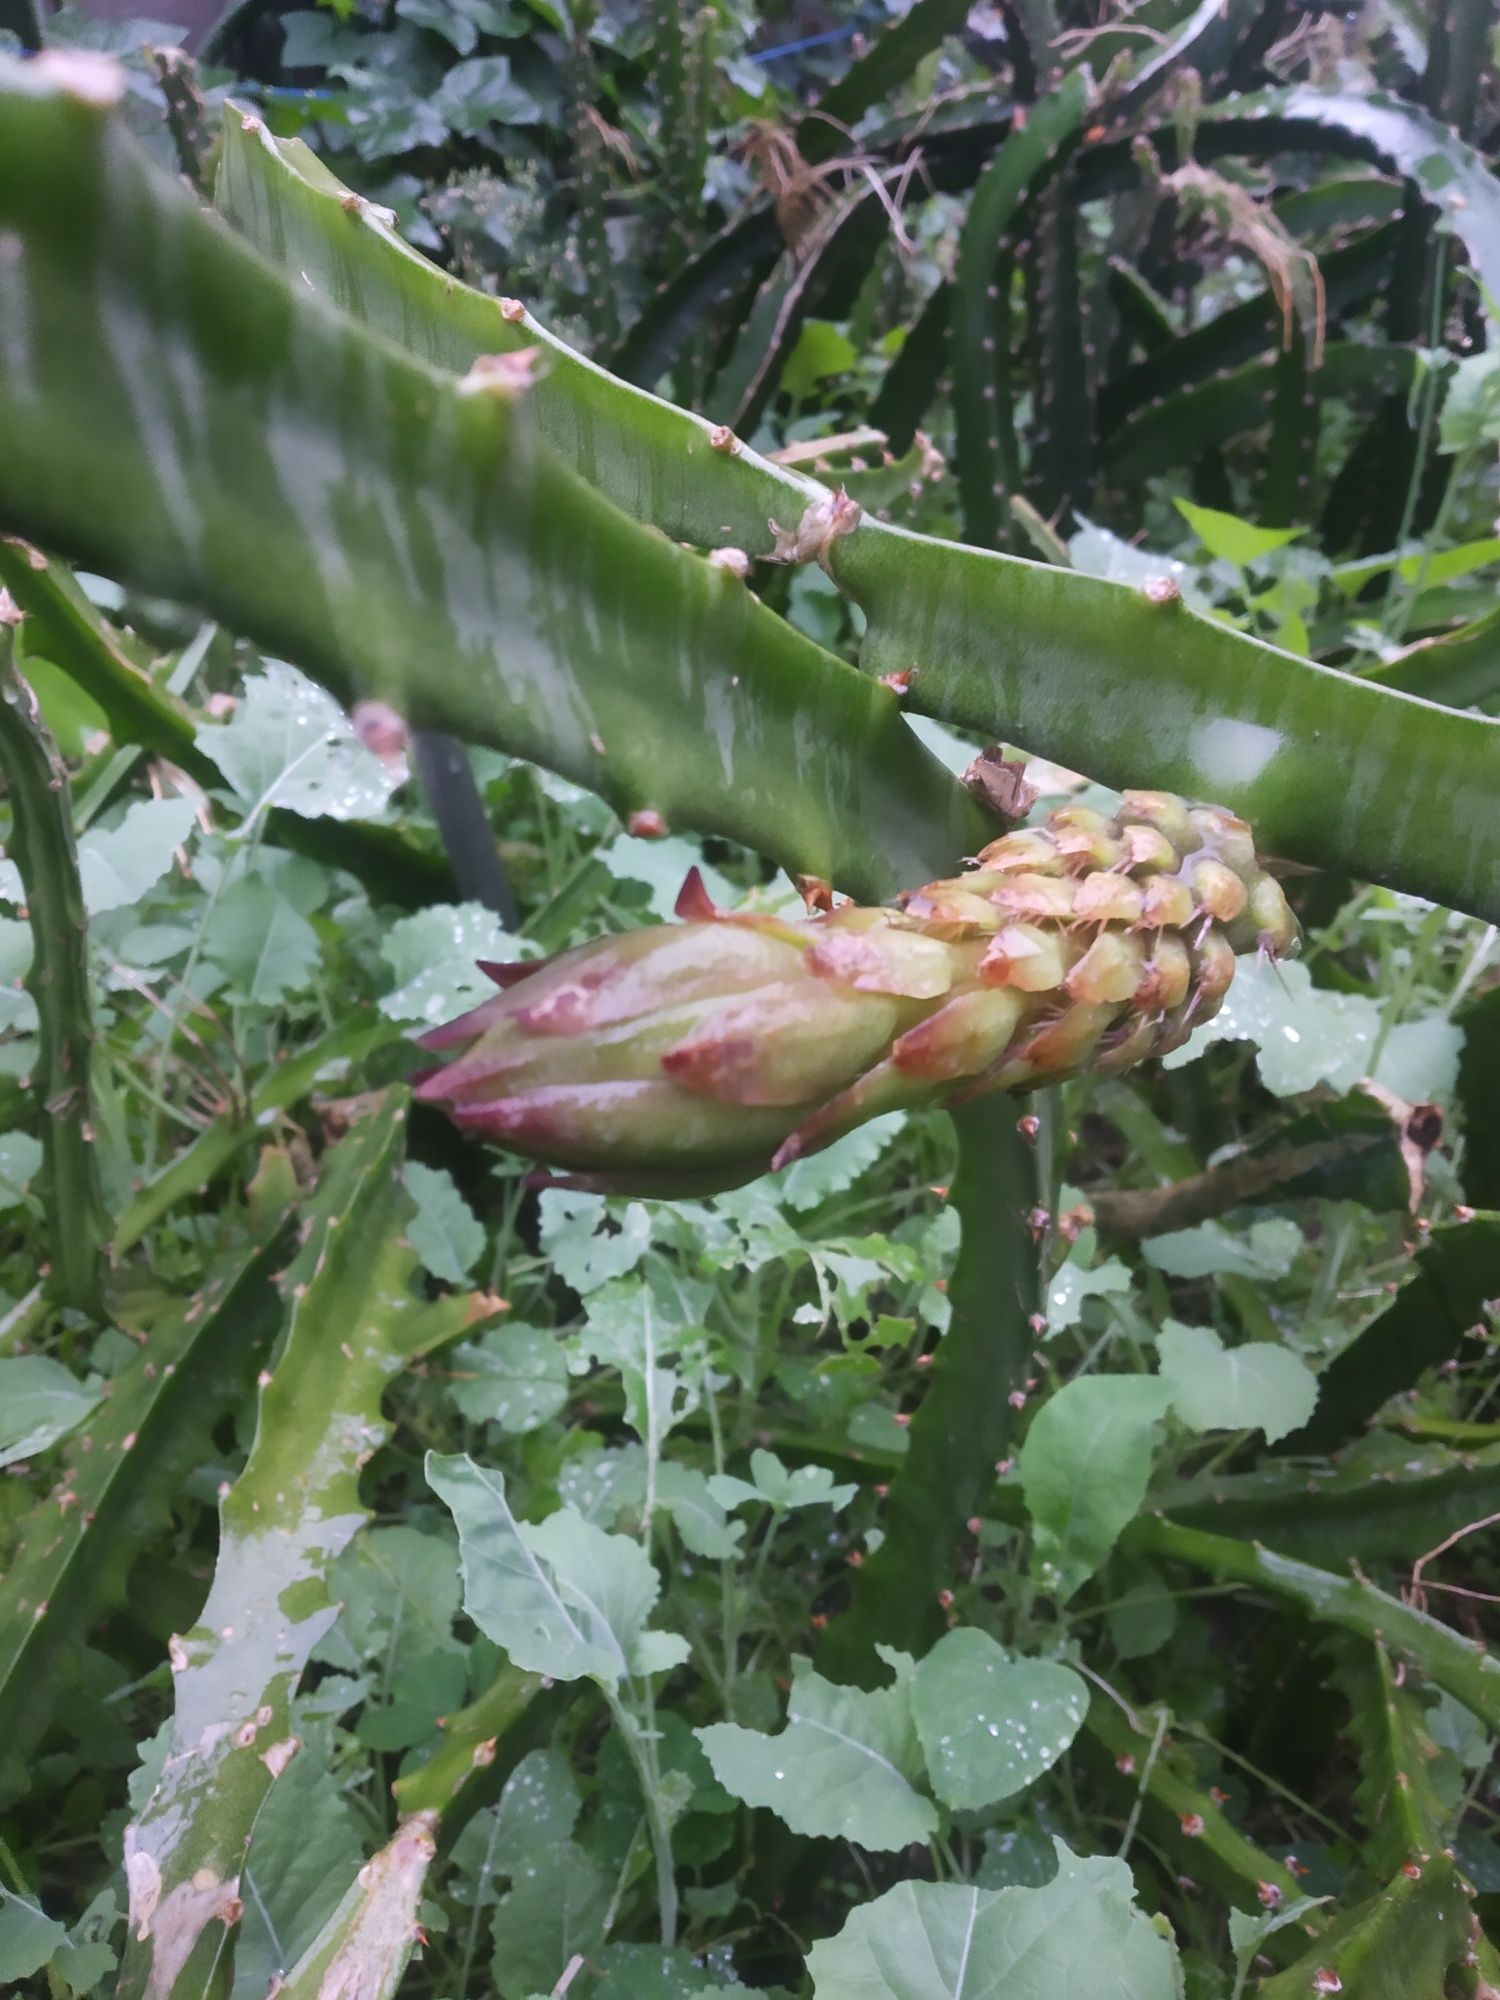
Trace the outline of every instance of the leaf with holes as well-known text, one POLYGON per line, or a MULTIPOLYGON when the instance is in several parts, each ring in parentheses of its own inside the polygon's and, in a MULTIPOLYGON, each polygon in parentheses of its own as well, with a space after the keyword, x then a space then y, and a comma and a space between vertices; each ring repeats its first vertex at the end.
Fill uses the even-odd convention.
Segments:
POLYGON ((381 1012, 394 1021, 433 1024, 449 1021, 495 991, 478 966, 478 960, 502 960, 516 955, 515 941, 493 913, 477 902, 458 905, 434 905, 394 924, 381 942, 381 955, 393 972, 393 989, 378 1002, 381 1012))

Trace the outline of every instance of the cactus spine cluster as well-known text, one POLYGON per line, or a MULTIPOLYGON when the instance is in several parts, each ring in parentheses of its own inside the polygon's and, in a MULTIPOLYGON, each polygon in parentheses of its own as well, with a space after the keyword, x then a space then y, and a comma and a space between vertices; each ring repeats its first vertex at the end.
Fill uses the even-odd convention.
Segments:
POLYGON ((422 1047, 447 1058, 418 1082, 418 1097, 443 1104, 461 1125, 537 1161, 587 1176, 593 1184, 670 1191, 734 1183, 812 1152, 879 1112, 1052 1083, 1087 1068, 1114 1073, 1178 1045, 1223 1003, 1239 950, 1292 951, 1298 932, 1278 883, 1259 866, 1249 826, 1225 810, 1145 791, 1127 792, 1116 817, 1071 804, 986 846, 972 871, 906 895, 900 909, 848 905, 802 920, 716 910, 693 875, 677 903, 682 922, 598 940, 546 961, 486 968, 502 990, 474 1011, 422 1037, 422 1047))

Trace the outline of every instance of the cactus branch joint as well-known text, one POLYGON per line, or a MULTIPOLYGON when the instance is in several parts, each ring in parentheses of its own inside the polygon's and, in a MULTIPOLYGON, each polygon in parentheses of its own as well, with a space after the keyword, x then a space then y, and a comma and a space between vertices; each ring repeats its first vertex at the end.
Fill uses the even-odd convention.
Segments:
POLYGON ((681 922, 600 939, 549 959, 484 968, 501 990, 481 1006, 419 1039, 441 1062, 417 1081, 418 1098, 443 1105, 462 1127, 596 1188, 669 1194, 729 1187, 814 1151, 879 1113, 1047 1084, 1088 1069, 1112 1074, 1178 1046, 1222 1005, 1239 951, 1292 952, 1299 932, 1278 882, 1259 864, 1250 827, 1230 812, 1158 792, 1127 791, 1116 817, 1071 804, 984 847, 971 871, 905 895, 898 909, 850 904, 801 920, 716 909, 693 871, 676 904, 681 922))

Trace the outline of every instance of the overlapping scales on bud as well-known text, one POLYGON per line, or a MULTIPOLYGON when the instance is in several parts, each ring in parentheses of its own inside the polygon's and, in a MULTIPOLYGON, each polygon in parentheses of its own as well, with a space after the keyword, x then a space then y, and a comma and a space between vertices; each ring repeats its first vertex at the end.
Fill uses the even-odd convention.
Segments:
POLYGON ((1178 1045, 1223 1003, 1238 950, 1293 951, 1299 933, 1277 882, 1260 868, 1249 828, 1231 813, 1159 793, 1128 791, 1115 818, 1076 804, 992 842, 970 872, 908 894, 899 910, 849 906, 800 922, 716 910, 692 875, 677 906, 683 922, 610 937, 537 963, 487 968, 502 990, 473 1012, 421 1038, 424 1047, 448 1058, 416 1088, 466 1127, 542 1163, 588 1177, 592 1184, 662 1192, 731 1185, 817 1149, 866 1119, 889 1110, 1047 1084, 1088 1068, 1114 1073, 1178 1045))

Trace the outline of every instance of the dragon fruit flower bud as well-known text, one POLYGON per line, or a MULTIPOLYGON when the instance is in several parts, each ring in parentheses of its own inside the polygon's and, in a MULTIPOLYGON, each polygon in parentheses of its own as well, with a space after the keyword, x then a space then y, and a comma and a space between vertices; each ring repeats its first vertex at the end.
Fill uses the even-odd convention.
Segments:
POLYGON ((1006 924, 989 944, 980 960, 979 977, 984 983, 1014 987, 1023 992, 1038 993, 1054 992, 1060 987, 1077 952, 1062 933, 1038 925, 1016 922, 1006 924))
POLYGON ((1152 929, 1184 929, 1193 921, 1198 908, 1188 883, 1178 877, 1166 874, 1150 877, 1143 890, 1141 926, 1152 929))
POLYGON ((1060 853, 1072 869, 1107 869, 1117 864, 1122 857, 1123 848, 1111 821, 1095 809, 1079 805, 1063 805, 1050 816, 1048 829, 1060 853))
POLYGON ((981 850, 978 859, 982 869, 999 873, 1033 872, 1055 874, 1064 873, 1064 859, 1058 847, 1041 828, 1020 828, 994 841, 981 850))
POLYGON ((1188 868, 1188 879, 1196 898, 1218 923, 1229 924, 1244 911, 1248 898, 1247 888, 1241 877, 1222 861, 1207 857, 1190 861, 1188 868))
POLYGON ((1080 921, 1114 922, 1138 926, 1143 919, 1144 899, 1142 888, 1126 876, 1105 872, 1087 874, 1076 885, 1073 903, 1073 917, 1080 921))
POLYGON ((1142 824, 1156 829, 1170 842, 1178 856, 1185 855, 1201 845, 1201 836, 1193 824, 1187 804, 1175 795, 1156 791, 1128 790, 1122 794, 1121 820, 1125 824, 1142 824))
POLYGON ((1058 1081, 1092 1066, 1111 1074, 1178 1045, 1223 1002, 1240 949, 1280 954, 1296 948, 1297 927, 1278 884, 1259 867, 1242 821, 1159 793, 1129 793, 1116 820, 1075 805, 986 846, 974 871, 914 891, 901 910, 820 903, 805 919, 718 911, 693 874, 677 904, 681 922, 600 939, 547 961, 486 969, 499 990, 474 1010, 420 1038, 439 1063, 415 1084, 419 1099, 443 1105, 462 1128, 593 1185, 667 1194, 729 1187, 814 1150, 877 1114, 1058 1081))
POLYGON ((1154 873, 1176 869, 1179 857, 1171 842, 1156 827, 1144 824, 1128 824, 1121 828, 1120 839, 1123 864, 1130 872, 1145 871, 1154 873))
POLYGON ((1257 874, 1259 867, 1252 831, 1246 822, 1224 808, 1215 806, 1194 806, 1189 813, 1189 819, 1205 847, 1243 878, 1257 874))

